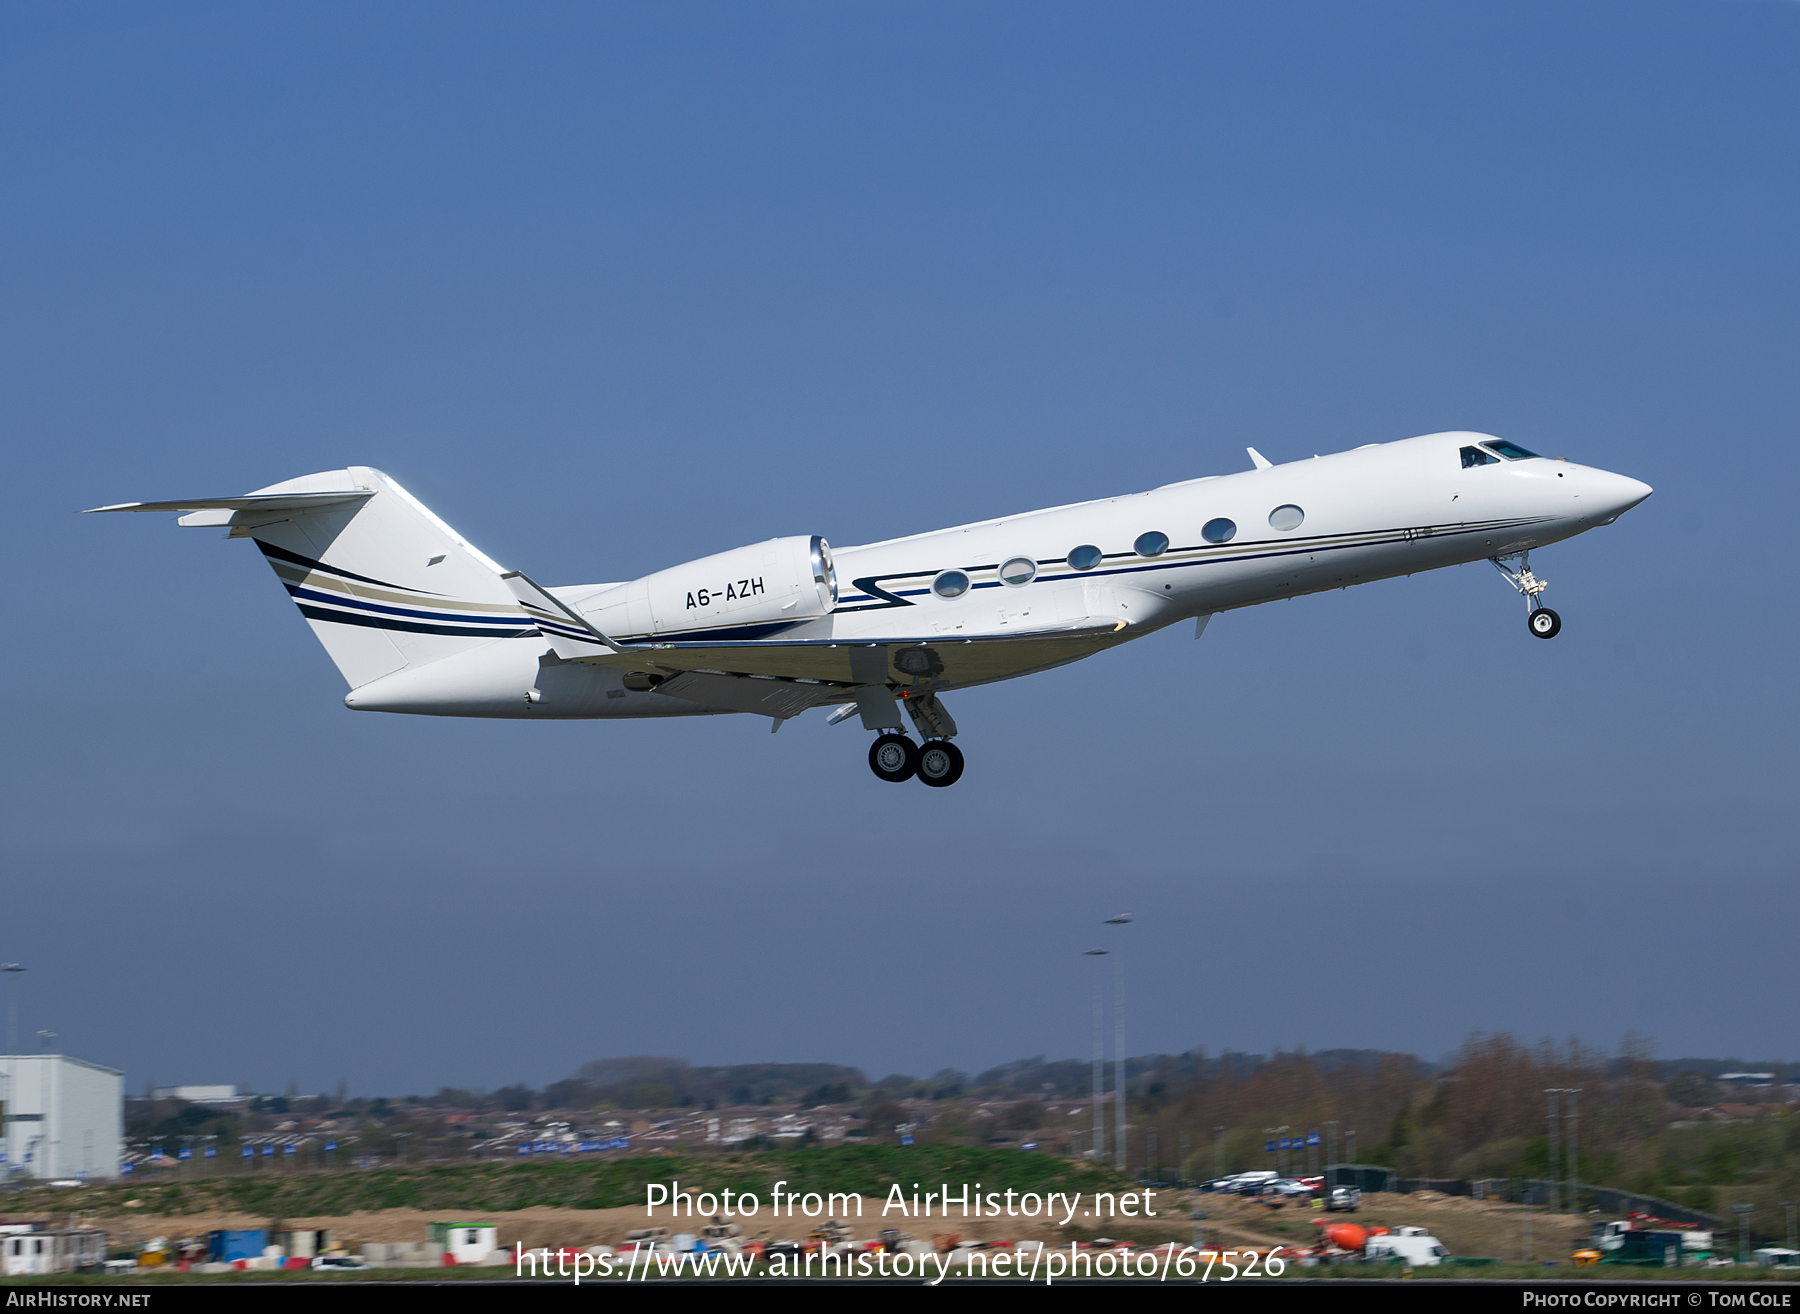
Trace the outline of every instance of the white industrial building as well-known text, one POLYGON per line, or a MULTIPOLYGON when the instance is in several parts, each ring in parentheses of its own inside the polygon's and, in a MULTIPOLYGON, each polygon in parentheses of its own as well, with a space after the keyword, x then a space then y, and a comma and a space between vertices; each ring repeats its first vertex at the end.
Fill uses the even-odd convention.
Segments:
POLYGON ((153 1094, 155 1099, 176 1098, 191 1103, 221 1105, 236 1104, 240 1099, 235 1085, 183 1085, 155 1088, 153 1094))
POLYGON ((119 1172, 123 1131, 123 1072, 63 1055, 0 1055, 0 1098, 5 1110, 4 1140, 0 1140, 6 1180, 41 1179, 112 1178, 119 1172))

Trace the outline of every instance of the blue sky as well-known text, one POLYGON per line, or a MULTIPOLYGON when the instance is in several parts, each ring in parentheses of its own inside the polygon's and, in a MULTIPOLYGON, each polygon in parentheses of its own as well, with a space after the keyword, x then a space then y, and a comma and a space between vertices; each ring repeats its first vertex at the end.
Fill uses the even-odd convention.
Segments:
POLYGON ((555 1079, 600 1054, 847 1062, 881 1073, 1086 1053, 1084 960, 1102 917, 1129 908, 1129 1049, 1385 1046, 1438 1055, 1472 1029, 1656 1039, 1658 1052, 1790 1057, 1795 836, 1793 528, 1799 5, 1743 4, 11 5, 0 24, 0 414, 10 486, 3 849, 9 895, 0 958, 26 962, 20 1028, 143 1079, 386 1091, 555 1079), (865 734, 811 714, 771 738, 762 719, 531 726, 348 714, 341 681, 254 550, 150 517, 77 518, 102 502, 235 492, 350 463, 382 467, 495 558, 551 584, 617 579, 776 534, 819 533, 843 545, 1245 467, 1247 443, 1280 460, 1457 427, 1646 479, 1658 493, 1614 526, 1538 555, 1564 634, 1532 640, 1516 599, 1486 564, 1224 615, 1197 645, 1179 628, 1067 669, 957 698, 969 772, 953 791, 881 785, 864 768, 865 734))

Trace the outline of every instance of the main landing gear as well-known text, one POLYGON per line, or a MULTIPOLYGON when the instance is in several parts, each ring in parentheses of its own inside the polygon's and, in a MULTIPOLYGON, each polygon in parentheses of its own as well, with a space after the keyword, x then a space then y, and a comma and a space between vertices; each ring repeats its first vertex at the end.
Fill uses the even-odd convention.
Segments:
POLYGON ((897 783, 916 777, 921 783, 934 788, 945 788, 959 781, 964 771, 964 755, 950 740, 958 732, 955 723, 939 699, 927 689, 902 691, 901 699, 924 743, 916 746, 911 738, 895 729, 887 729, 872 743, 869 755, 870 767, 881 780, 897 783))
POLYGON ((871 746, 869 760, 871 768, 878 778, 893 783, 899 783, 914 777, 927 786, 941 788, 954 784, 964 773, 964 755, 950 740, 928 740, 922 746, 916 745, 908 736, 898 733, 886 733, 877 738, 871 746))
POLYGON ((1512 586, 1525 597, 1528 604, 1528 628, 1534 636, 1545 639, 1553 638, 1560 632, 1561 622, 1558 613, 1540 604, 1540 595, 1548 587, 1547 582, 1535 576, 1530 569, 1528 551, 1490 558, 1512 586), (1516 572, 1505 563, 1516 559, 1520 564, 1516 572))

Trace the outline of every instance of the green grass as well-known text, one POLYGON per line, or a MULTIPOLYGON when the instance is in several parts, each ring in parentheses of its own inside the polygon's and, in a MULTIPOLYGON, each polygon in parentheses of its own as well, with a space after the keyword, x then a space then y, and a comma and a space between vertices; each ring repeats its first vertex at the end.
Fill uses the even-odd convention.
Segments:
POLYGON ((496 1162, 205 1178, 185 1182, 132 1182, 96 1187, 25 1192, 9 1200, 9 1212, 125 1213, 127 1200, 139 1201, 131 1213, 172 1216, 230 1212, 286 1218, 340 1216, 359 1211, 404 1208, 445 1213, 499 1213, 531 1207, 594 1209, 645 1204, 647 1183, 679 1180, 684 1191, 753 1191, 766 1203, 773 1183, 786 1179, 789 1191, 846 1192, 882 1197, 896 1183, 906 1192, 980 1182, 984 1190, 1055 1191, 1133 1190, 1136 1185, 1106 1168, 1027 1151, 949 1146, 860 1146, 724 1155, 649 1154, 614 1158, 559 1158, 553 1161, 496 1162))

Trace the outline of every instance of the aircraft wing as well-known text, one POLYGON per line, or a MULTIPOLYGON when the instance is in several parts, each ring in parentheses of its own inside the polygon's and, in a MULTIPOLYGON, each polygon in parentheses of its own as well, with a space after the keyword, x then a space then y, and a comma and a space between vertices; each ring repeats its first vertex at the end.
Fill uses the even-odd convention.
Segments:
POLYGON ((1116 645, 1126 637, 1115 622, 1015 635, 962 638, 894 638, 875 641, 825 640, 651 644, 612 651, 597 648, 573 660, 625 670, 657 672, 713 672, 823 683, 841 688, 872 684, 929 682, 938 687, 985 683, 1066 664, 1116 645))
MULTIPOLYGON (((734 700, 757 704, 740 709, 763 711, 766 704, 806 706, 841 700, 846 689, 858 686, 925 683, 938 688, 986 683, 1066 664, 1126 641, 1124 624, 1091 616, 1039 631, 967 637, 897 637, 862 640, 835 639, 643 643, 623 644, 597 630, 582 615, 522 574, 510 571, 502 577, 561 659, 635 672, 679 676, 683 697, 733 707, 717 677, 756 677, 755 686, 730 686, 734 700), (761 680, 796 682, 812 688, 762 688, 761 680), (703 696, 703 683, 714 697, 703 696)), ((677 681, 669 679, 662 689, 673 693, 677 681)))

